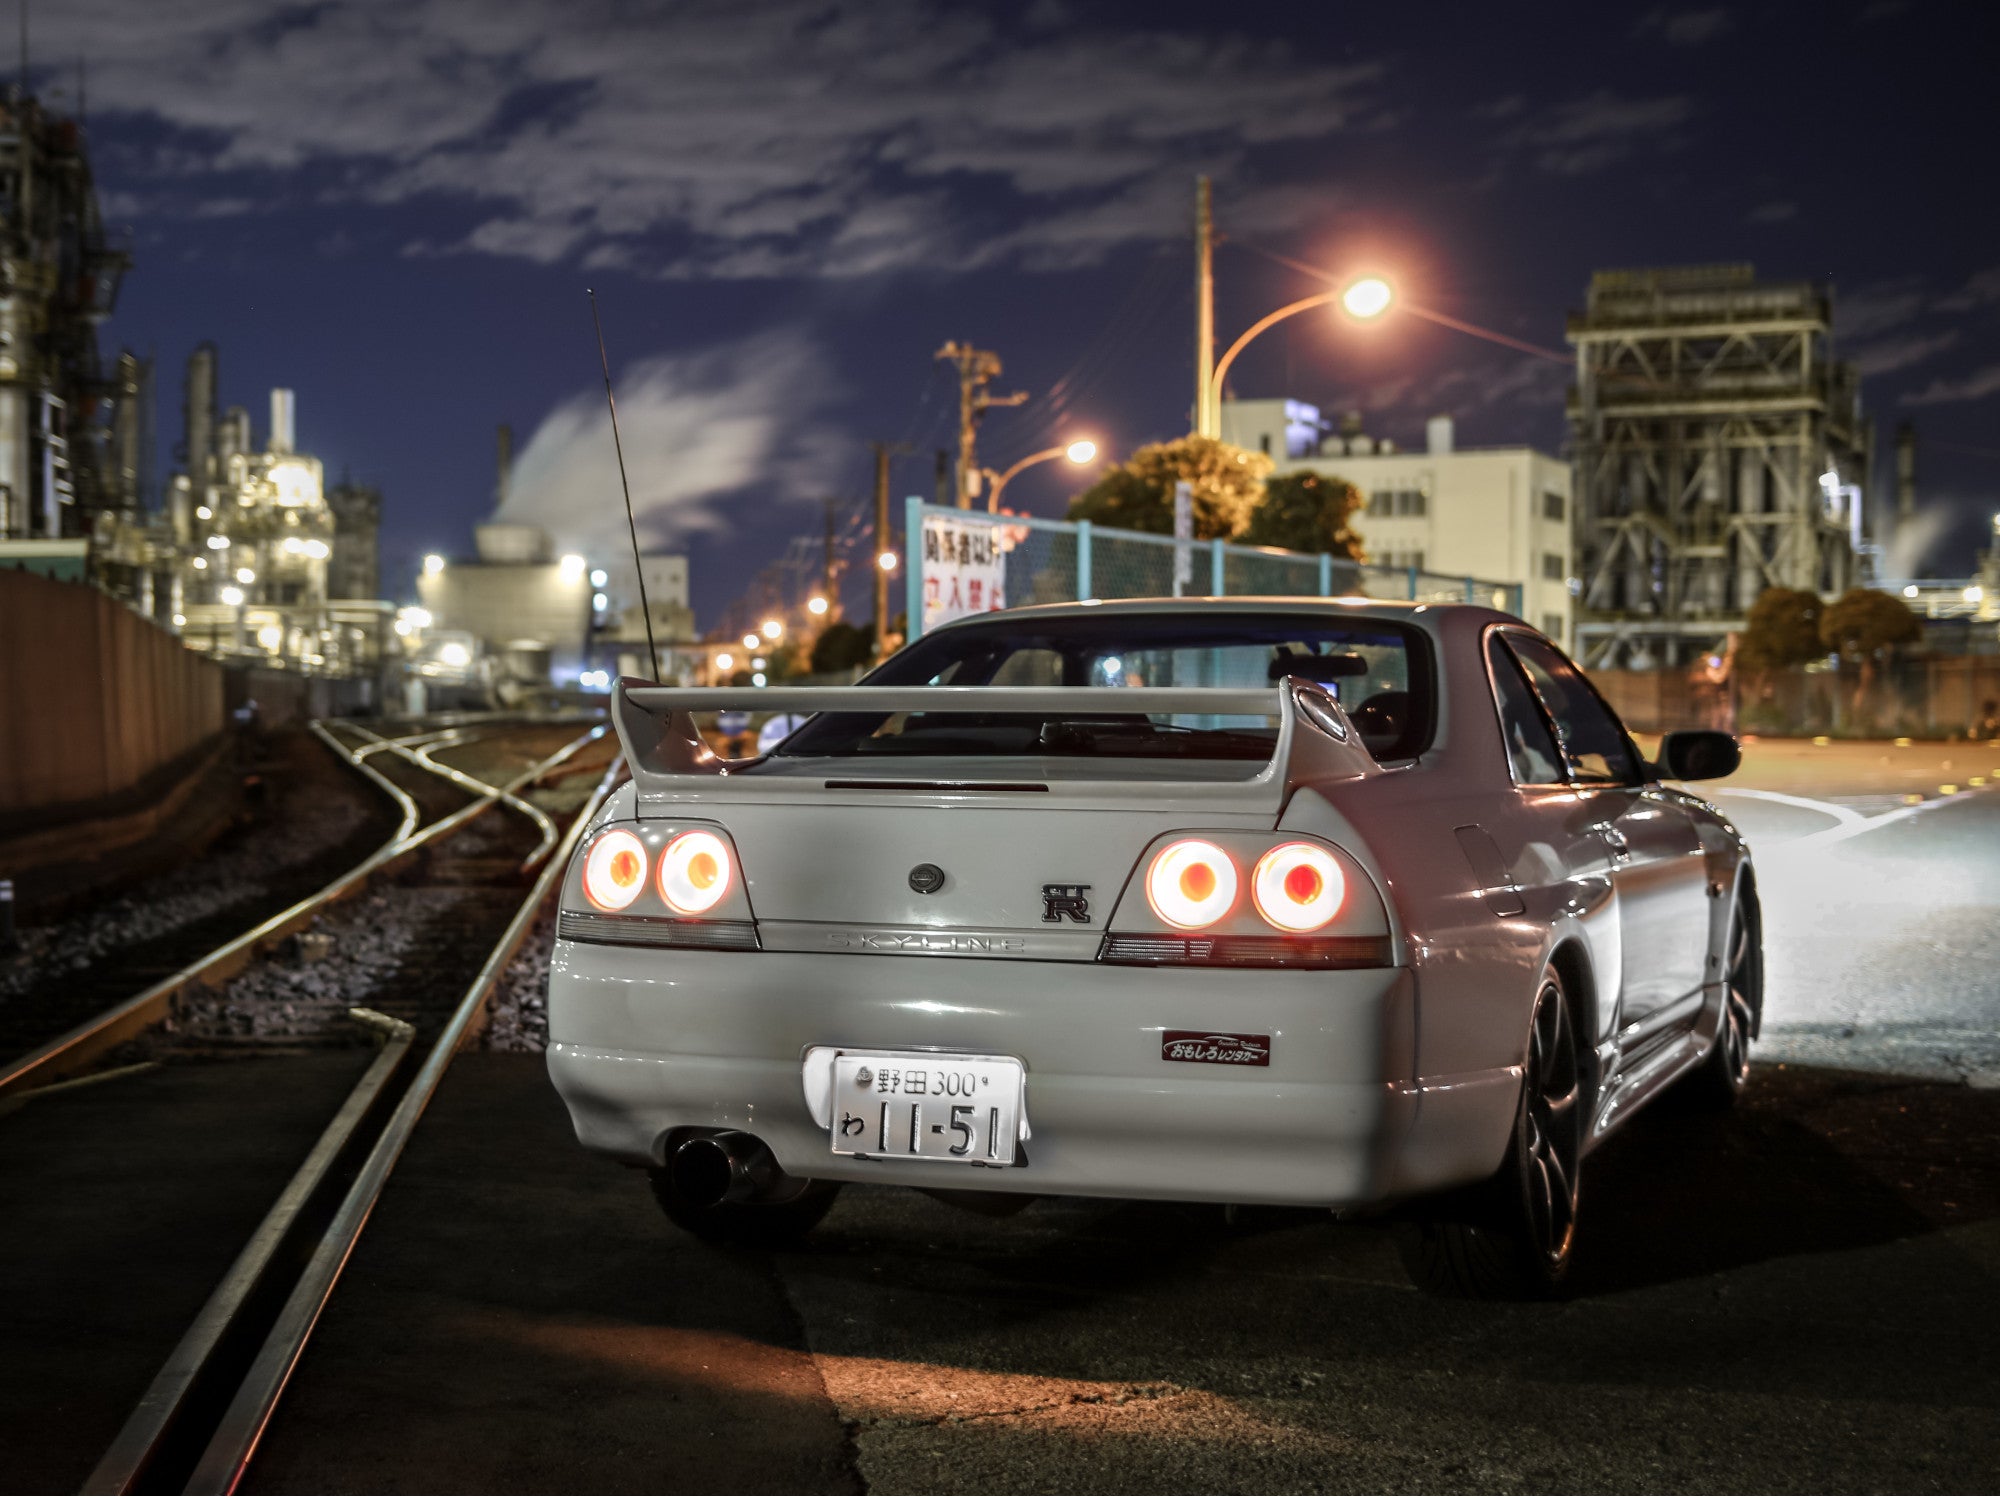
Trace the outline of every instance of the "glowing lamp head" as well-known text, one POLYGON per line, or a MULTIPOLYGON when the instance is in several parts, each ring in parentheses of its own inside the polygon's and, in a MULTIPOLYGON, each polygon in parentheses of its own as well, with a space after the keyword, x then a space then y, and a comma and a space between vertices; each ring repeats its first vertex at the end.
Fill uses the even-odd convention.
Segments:
POLYGON ((1386 281, 1378 277, 1364 277, 1350 284, 1342 293, 1341 304, 1350 316, 1360 319, 1372 319, 1379 316, 1389 308, 1393 300, 1393 290, 1386 281))
POLYGON ((1069 445, 1065 452, 1068 461, 1080 465, 1087 464, 1093 461, 1097 453, 1097 445, 1091 440, 1079 440, 1069 445))
POLYGON ((729 847, 715 834, 702 830, 693 830, 676 836, 661 854, 658 879, 659 892, 670 908, 681 916, 700 916, 712 910, 726 895, 734 875, 729 847))
POLYGON ((763 622, 761 626, 761 633, 766 641, 776 641, 783 633, 783 624, 779 620, 770 619, 763 622))
POLYGON ((282 627, 276 624, 269 624, 260 628, 257 633, 257 641, 267 652, 276 653, 283 643, 284 633, 282 627))
POLYGON ((647 856, 644 844, 628 829, 612 828, 599 835, 586 857, 582 880, 584 894, 591 904, 604 911, 619 911, 629 906, 643 890, 646 882, 647 856))
POLYGON ((724 671, 732 670, 734 663, 734 656, 729 653, 718 653, 715 658, 715 665, 717 669, 724 671))
POLYGON ((1334 857, 1317 846, 1301 843, 1287 843, 1267 852, 1258 862, 1252 876, 1252 897, 1259 914, 1273 926, 1287 932, 1304 933, 1324 927, 1338 912, 1344 899, 1344 878, 1334 857))
POLYGON ((1226 852, 1206 840, 1186 839, 1173 842, 1154 857, 1146 876, 1146 893, 1151 908, 1161 920, 1178 929, 1195 930, 1208 927, 1226 916, 1235 904, 1240 880, 1235 865, 1226 852))
POLYGON ((829 601, 824 596, 815 596, 807 601, 807 608, 810 613, 816 616, 824 616, 829 610, 829 601))
POLYGON ((220 599, 226 606, 241 606, 245 600, 245 595, 242 589, 231 585, 223 588, 220 592, 220 599))
POLYGON ((761 637, 754 632, 744 634, 742 642, 746 650, 754 650, 762 644, 761 637))
POLYGON ((889 551, 884 551, 878 555, 877 564, 883 572, 894 572, 898 566, 899 560, 896 553, 889 551))
POLYGON ((559 572, 563 582, 573 584, 582 582, 586 575, 586 561, 583 556, 576 554, 566 554, 560 559, 559 572))
POLYGON ((436 554, 427 554, 423 560, 423 571, 426 576, 435 576, 440 574, 445 570, 446 561, 443 556, 436 554))

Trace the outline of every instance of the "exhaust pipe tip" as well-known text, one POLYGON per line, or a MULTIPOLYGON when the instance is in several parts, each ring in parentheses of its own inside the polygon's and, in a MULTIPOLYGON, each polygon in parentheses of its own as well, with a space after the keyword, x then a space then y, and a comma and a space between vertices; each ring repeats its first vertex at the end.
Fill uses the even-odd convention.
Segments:
POLYGON ((809 1185, 808 1181, 786 1175, 767 1146, 754 1136, 739 1131, 720 1131, 687 1138, 671 1154, 668 1171, 675 1194, 691 1207, 705 1210, 726 1203, 775 1203, 797 1198, 809 1185))

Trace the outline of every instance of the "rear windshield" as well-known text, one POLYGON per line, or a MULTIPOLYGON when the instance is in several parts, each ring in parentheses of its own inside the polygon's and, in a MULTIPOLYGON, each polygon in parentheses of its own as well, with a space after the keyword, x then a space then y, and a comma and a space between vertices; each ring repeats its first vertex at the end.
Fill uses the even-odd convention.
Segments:
MULTIPOLYGON (((1307 676, 1341 699, 1371 753, 1380 761, 1414 758, 1428 741, 1433 699, 1431 659, 1422 631, 1399 623, 1359 617, 1165 612, 1158 614, 1118 613, 1051 620, 992 618, 921 637, 865 679, 868 685, 1266 688, 1287 675, 1307 676)), ((1268 760, 1273 753, 1277 720, 1269 715, 972 713, 826 713, 807 722, 776 750, 781 757, 1064 756, 1268 760)))

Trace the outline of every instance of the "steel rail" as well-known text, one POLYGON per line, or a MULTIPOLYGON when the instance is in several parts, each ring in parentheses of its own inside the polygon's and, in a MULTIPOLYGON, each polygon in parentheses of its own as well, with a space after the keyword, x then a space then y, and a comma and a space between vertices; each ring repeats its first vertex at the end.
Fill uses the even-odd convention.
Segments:
POLYGON ((483 1015, 493 990, 554 891, 570 857, 619 778, 624 762, 614 759, 590 797, 571 820, 556 858, 549 861, 429 1052, 362 1167, 192 1473, 183 1494, 234 1494, 268 1425, 274 1409, 391 1174, 454 1057, 483 1015))
POLYGON ((362 748, 364 754, 385 750, 390 751, 477 795, 497 793, 504 804, 536 824, 540 834, 538 843, 520 866, 524 873, 536 867, 555 845, 560 836, 560 829, 546 813, 527 800, 511 793, 501 792, 494 784, 433 759, 433 751, 467 743, 473 738, 467 730, 452 730, 438 736, 416 736, 401 740, 384 740, 359 726, 348 726, 378 742, 362 748))
POLYGON ((343 875, 140 993, 121 1002, 40 1047, 0 1067, 0 1096, 75 1072, 119 1044, 149 1029, 169 1013, 173 999, 187 986, 227 979, 246 967, 260 948, 303 927, 323 908, 358 891, 379 874, 497 805, 502 796, 531 784, 608 731, 599 724, 518 777, 446 817, 388 843, 343 875))
POLYGON ((326 1188, 340 1158, 400 1072, 417 1034, 410 1023, 357 1007, 349 1015, 382 1037, 384 1044, 157 1374, 80 1491, 87 1495, 130 1494, 179 1480, 168 1474, 178 1448, 183 1462, 193 1459, 192 1440, 182 1430, 201 1422, 201 1406, 225 1397, 226 1364, 233 1339, 241 1341, 260 1293, 266 1302, 279 1291, 273 1266, 309 1207, 326 1188))
POLYGON ((355 751, 344 745, 326 728, 324 721, 314 720, 309 723, 309 730, 365 777, 374 783, 397 803, 402 813, 402 820, 397 832, 388 843, 392 845, 408 837, 421 820, 421 813, 412 796, 365 763, 355 751))

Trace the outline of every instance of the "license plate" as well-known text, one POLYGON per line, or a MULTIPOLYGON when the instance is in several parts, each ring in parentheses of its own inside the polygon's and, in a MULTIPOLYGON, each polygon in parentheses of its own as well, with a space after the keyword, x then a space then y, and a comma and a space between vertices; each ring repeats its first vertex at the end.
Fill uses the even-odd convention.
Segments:
POLYGON ((889 1159, 916 1159, 1003 1166, 1014 1164, 1022 1117, 1025 1069, 1017 1058, 912 1054, 841 1054, 834 1058, 830 1132, 833 1153, 889 1159))

